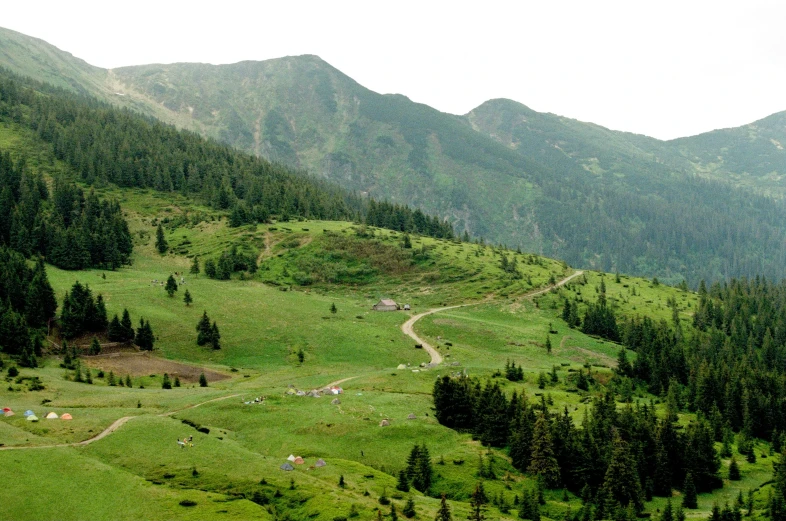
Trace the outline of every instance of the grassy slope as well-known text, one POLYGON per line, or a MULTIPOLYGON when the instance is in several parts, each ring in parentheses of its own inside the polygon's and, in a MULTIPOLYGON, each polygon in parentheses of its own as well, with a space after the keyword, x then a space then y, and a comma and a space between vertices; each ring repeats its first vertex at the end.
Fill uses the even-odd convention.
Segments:
MULTIPOLYGON (((134 388, 111 387, 99 378, 93 386, 67 381, 56 357, 46 359, 42 369, 22 370, 22 376, 39 375, 47 389, 33 393, 12 379, 0 393, 0 402, 17 410, 72 412, 74 421, 26 422, 20 415, 0 421, 0 437, 5 445, 46 445, 87 439, 122 416, 136 416, 116 432, 88 447, 0 451, 0 467, 14 470, 0 476, 4 509, 15 519, 63 518, 62 504, 44 490, 65 490, 77 518, 109 519, 204 518, 268 518, 271 512, 246 500, 256 491, 271 497, 278 488, 284 496, 268 506, 288 511, 292 517, 325 520, 348 513, 354 503, 362 519, 374 518, 380 494, 393 496, 400 511, 406 496, 394 492, 395 477, 413 443, 427 442, 436 464, 437 488, 465 498, 474 484, 477 458, 487 451, 469 438, 439 426, 433 419, 429 394, 436 374, 461 370, 488 377, 510 359, 525 366, 527 382, 515 384, 499 379, 506 391, 526 390, 532 400, 538 392, 534 375, 558 364, 560 383, 545 388, 556 406, 566 406, 579 417, 583 394, 570 392, 569 370, 590 362, 597 380, 607 379, 618 347, 567 329, 559 320, 556 294, 545 295, 536 304, 522 297, 531 284, 505 279, 493 248, 413 237, 414 249, 427 245, 428 258, 391 273, 380 268, 366 284, 339 286, 321 283, 291 291, 284 267, 292 273, 305 261, 322 260, 322 248, 333 234, 365 242, 373 253, 398 247, 402 237, 376 229, 374 238, 358 238, 358 229, 349 223, 299 222, 229 230, 221 220, 168 230, 167 239, 178 254, 159 256, 153 249, 154 216, 210 215, 210 211, 180 199, 142 191, 115 192, 108 189, 103 193, 121 197, 137 242, 134 265, 113 272, 48 270, 58 296, 78 279, 105 296, 110 315, 127 307, 135 321, 142 315, 153 323, 159 356, 204 364, 233 376, 204 388, 187 386, 167 391, 160 388, 161 375, 134 376, 134 388), (187 254, 213 255, 237 241, 260 253, 263 267, 255 280, 221 282, 185 275, 195 304, 186 309, 180 294, 172 299, 149 281, 189 269, 187 254), (445 303, 476 301, 477 305, 426 317, 415 329, 459 366, 417 371, 394 369, 400 363, 418 364, 428 360, 399 329, 406 313, 373 313, 368 310, 380 295, 411 302, 415 311, 445 303), (288 384, 306 389, 348 376, 341 405, 332 405, 329 398, 284 397, 288 384), (195 324, 203 309, 220 324, 224 348, 217 352, 195 346, 195 324), (289 453, 328 460, 326 469, 285 473, 277 468, 289 453), (555 330, 552 356, 542 347, 550 323, 555 330), (195 448, 179 449, 173 440, 194 434, 195 448), (210 428, 207 435, 179 422, 182 418, 210 428), (241 395, 190 409, 183 407, 234 394, 241 395), (263 406, 241 403, 259 395, 268 397, 263 406), (305 349, 305 364, 297 364, 295 349, 305 349), (194 508, 177 505, 183 498, 198 502, 194 508), (128 499, 115 510, 118 489, 128 499), (347 489, 335 487, 340 474, 346 478, 347 489), (392 420, 389 428, 377 426, 382 417, 392 420), (170 418, 158 415, 182 408, 170 418), (328 309, 334 303, 339 311, 333 316, 328 309), (263 278, 279 285, 262 284, 263 278)), ((617 299, 621 310, 670 317, 665 300, 676 295, 687 318, 696 296, 642 280, 605 276, 610 299, 617 299), (637 286, 638 298, 625 293, 637 286)), ((527 264, 526 254, 518 262, 535 287, 565 271, 560 263, 527 264)), ((486 483, 491 494, 504 493, 509 501, 533 482, 512 471, 509 480, 486 483)), ((741 462, 744 488, 763 482, 769 475, 770 461, 763 459, 753 466, 741 462)), ((0 131, 1 144, 19 151, 35 146, 28 136, 0 131)), ((544 515, 560 519, 566 506, 559 491, 549 493, 544 515)), ((438 502, 413 492, 420 518, 433 517, 438 502)), ((592 299, 599 275, 588 273, 587 284, 566 289, 592 299)), ((714 501, 737 495, 735 487, 701 498, 703 515, 714 501)), ((51 172, 63 167, 43 154, 31 166, 51 172)), ((496 468, 501 475, 510 470, 503 454, 495 451, 496 468)), ((453 515, 464 518, 467 504, 455 502, 453 515)), ((568 498, 573 510, 579 506, 575 497, 568 498)))

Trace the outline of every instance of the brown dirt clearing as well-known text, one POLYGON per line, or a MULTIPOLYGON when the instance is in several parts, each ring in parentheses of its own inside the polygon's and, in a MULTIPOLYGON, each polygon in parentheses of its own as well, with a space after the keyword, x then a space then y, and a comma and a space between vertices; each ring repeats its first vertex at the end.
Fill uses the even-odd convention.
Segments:
POLYGON ((95 369, 100 368, 106 372, 112 371, 117 375, 129 374, 133 377, 167 373, 173 378, 178 376, 181 381, 189 383, 198 382, 200 374, 204 372, 208 382, 230 379, 230 375, 200 367, 163 359, 153 356, 148 353, 117 353, 109 355, 99 355, 92 357, 85 357, 80 360, 95 369))

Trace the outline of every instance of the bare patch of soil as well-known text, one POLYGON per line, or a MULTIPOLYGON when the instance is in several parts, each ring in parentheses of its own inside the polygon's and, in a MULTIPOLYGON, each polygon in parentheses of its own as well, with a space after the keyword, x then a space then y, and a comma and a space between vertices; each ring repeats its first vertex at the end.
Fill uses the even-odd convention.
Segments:
POLYGON ((207 380, 211 382, 228 379, 230 375, 196 366, 159 358, 149 353, 143 353, 115 353, 82 358, 82 362, 93 368, 99 368, 105 371, 112 371, 116 374, 121 375, 129 374, 133 377, 167 373, 172 378, 177 377, 184 383, 198 382, 200 374, 204 373, 207 380))

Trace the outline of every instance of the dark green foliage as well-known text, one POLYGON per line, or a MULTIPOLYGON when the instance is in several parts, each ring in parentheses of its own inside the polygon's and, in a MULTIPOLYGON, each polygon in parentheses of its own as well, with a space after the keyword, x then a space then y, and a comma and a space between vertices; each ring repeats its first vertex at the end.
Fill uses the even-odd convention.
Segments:
MULTIPOLYGON (((16 76, 0 69, 0 115, 16 114, 15 123, 37 132, 39 137, 52 145, 55 156, 77 170, 85 183, 113 183, 121 187, 151 188, 164 192, 179 192, 196 198, 220 210, 229 211, 232 226, 267 221, 270 215, 279 215, 283 221, 294 215, 310 218, 334 220, 364 217, 369 224, 444 238, 453 238, 453 230, 449 223, 402 206, 370 200, 340 189, 331 184, 217 143, 187 132, 87 98, 16 76)), ((20 248, 29 245, 34 234, 27 228, 12 233, 13 210, 11 201, 19 199, 21 171, 10 167, 11 173, 0 180, 13 182, 0 196, 0 244, 8 243, 12 236, 20 248)), ((90 237, 77 228, 66 228, 71 233, 57 244, 77 246, 61 253, 71 269, 79 269, 92 253, 90 237)), ((117 245, 103 249, 106 257, 129 255, 131 243, 126 230, 114 228, 115 220, 105 219, 110 226, 95 228, 111 238, 113 230, 117 245)), ((32 179, 25 184, 34 187, 30 194, 45 193, 42 180, 32 179)), ((160 228, 157 232, 156 248, 163 254, 167 247, 160 228)), ((65 205, 64 224, 70 226, 72 205, 65 205)), ((30 197, 31 205, 40 204, 41 197, 30 197)), ((25 205, 25 216, 35 213, 25 205)), ((51 262, 52 252, 42 252, 51 262)))
POLYGON ((336 314, 337 312, 337 308, 335 304, 336 303, 331 303, 330 311, 332 314, 336 314))
POLYGON ((545 414, 541 414, 536 421, 533 430, 532 444, 530 464, 528 468, 529 472, 541 478, 546 487, 551 488, 557 487, 561 481, 560 469, 559 464, 555 456, 553 440, 545 414))
POLYGON ((168 373, 164 373, 162 383, 162 389, 172 389, 172 384, 169 376, 168 373))
POLYGON ((210 344, 212 340, 212 330, 209 317, 207 315, 205 310, 202 316, 196 327, 197 334, 197 344, 201 346, 204 345, 210 344))
POLYGON ((165 285, 165 289, 170 298, 172 297, 177 290, 178 292, 178 285, 173 276, 170 274, 167 280, 165 285))
POLYGON ((135 338, 135 342, 140 349, 149 351, 153 350, 155 338, 149 321, 145 321, 144 318, 140 318, 140 325, 137 329, 135 338))
POLYGON ((413 518, 416 514, 414 501, 410 496, 407 501, 403 509, 402 508, 402 513, 405 517, 409 518, 413 518))
POLYGON ((515 361, 511 363, 508 359, 505 366, 505 377, 510 381, 516 382, 519 381, 523 381, 524 377, 523 366, 516 366, 515 361))
POLYGON ((134 341, 135 335, 130 316, 129 312, 125 309, 124 309, 120 323, 122 330, 123 340, 128 341, 134 341))
POLYGON ((346 485, 343 474, 341 474, 337 485, 341 488, 345 488, 346 486, 346 485))
POLYGON ((411 483, 414 488, 421 492, 426 493, 431 486, 433 474, 433 469, 429 452, 426 446, 415 444, 409 454, 405 471, 405 476, 411 483))
POLYGON ((628 443, 615 433, 611 457, 607 468, 603 487, 606 500, 614 501, 620 505, 632 505, 637 513, 643 509, 643 495, 636 466, 636 462, 631 453, 628 443))
POLYGON ((398 475, 398 480, 396 485, 396 489, 403 492, 408 492, 410 489, 409 482, 409 478, 406 470, 402 469, 398 475))
POLYGON ((693 509, 697 508, 697 492, 692 473, 689 472, 686 476, 685 481, 683 488, 683 499, 682 504, 683 508, 688 508, 693 509))
POLYGON ((208 382, 204 373, 201 373, 199 379, 199 383, 200 387, 206 387, 208 386, 208 382))
POLYGON ((526 490, 523 493, 518 506, 518 519, 527 519, 533 521, 540 521, 540 512, 539 503, 537 499, 537 494, 526 490))
MULTIPOLYGON (((100 201, 92 190, 87 196, 72 182, 56 177, 51 195, 42 177, 31 174, 22 161, 15 165, 7 153, 0 152, 0 210, 0 245, 6 245, 28 257, 34 254, 45 256, 48 262, 64 269, 81 269, 89 267, 102 267, 113 269, 128 262, 133 247, 127 225, 116 202, 100 201)), ((48 298, 40 294, 35 298, 48 298)))
POLYGON ((440 506, 435 517, 435 521, 452 521, 452 517, 451 512, 446 500, 446 495, 443 493, 441 496, 441 501, 440 506))
POLYGON ((157 227, 156 234, 156 240, 155 245, 156 249, 160 254, 164 254, 168 249, 168 244, 165 237, 162 225, 159 223, 157 227))
POLYGON ((108 326, 105 306, 101 295, 94 299, 91 291, 87 285, 82 286, 77 280, 72 287, 71 291, 65 293, 60 320, 60 332, 68 340, 87 332, 105 332, 108 326))
POLYGON ((188 289, 186 289, 184 293, 184 297, 183 299, 186 306, 190 306, 190 305, 193 301, 193 299, 188 289))
POLYGON ((200 273, 200 269, 199 258, 196 256, 193 257, 192 263, 189 270, 190 273, 196 275, 200 273))
POLYGON ((96 355, 100 353, 101 351, 101 346, 97 338, 93 337, 88 353, 90 355, 96 355))
POLYGON ((582 323, 582 331, 586 334, 599 336, 614 341, 619 341, 620 337, 617 325, 615 313, 611 308, 607 306, 605 292, 601 292, 599 296, 596 304, 589 304, 585 313, 582 323))
POLYGON ((471 521, 482 521, 486 519, 485 512, 486 508, 485 506, 488 502, 488 497, 487 497, 482 483, 479 481, 470 497, 470 512, 467 518, 471 521))
POLYGON ((125 328, 121 327, 120 321, 116 313, 112 320, 108 325, 107 334, 109 340, 113 342, 120 342, 125 340, 125 328))
POLYGON ((731 481, 739 481, 741 478, 739 467, 734 457, 732 457, 729 467, 728 474, 728 479, 731 481))

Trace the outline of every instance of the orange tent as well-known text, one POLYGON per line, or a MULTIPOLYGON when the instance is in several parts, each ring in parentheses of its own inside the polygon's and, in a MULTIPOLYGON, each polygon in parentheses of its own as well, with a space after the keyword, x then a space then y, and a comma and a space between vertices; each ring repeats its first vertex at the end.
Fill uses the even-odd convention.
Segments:
POLYGON ((73 416, 68 413, 65 413, 60 416, 61 421, 62 420, 70 420, 74 419, 71 417, 73 416))
POLYGON ((303 464, 305 463, 303 458, 299 456, 295 458, 294 463, 297 464, 303 464))

